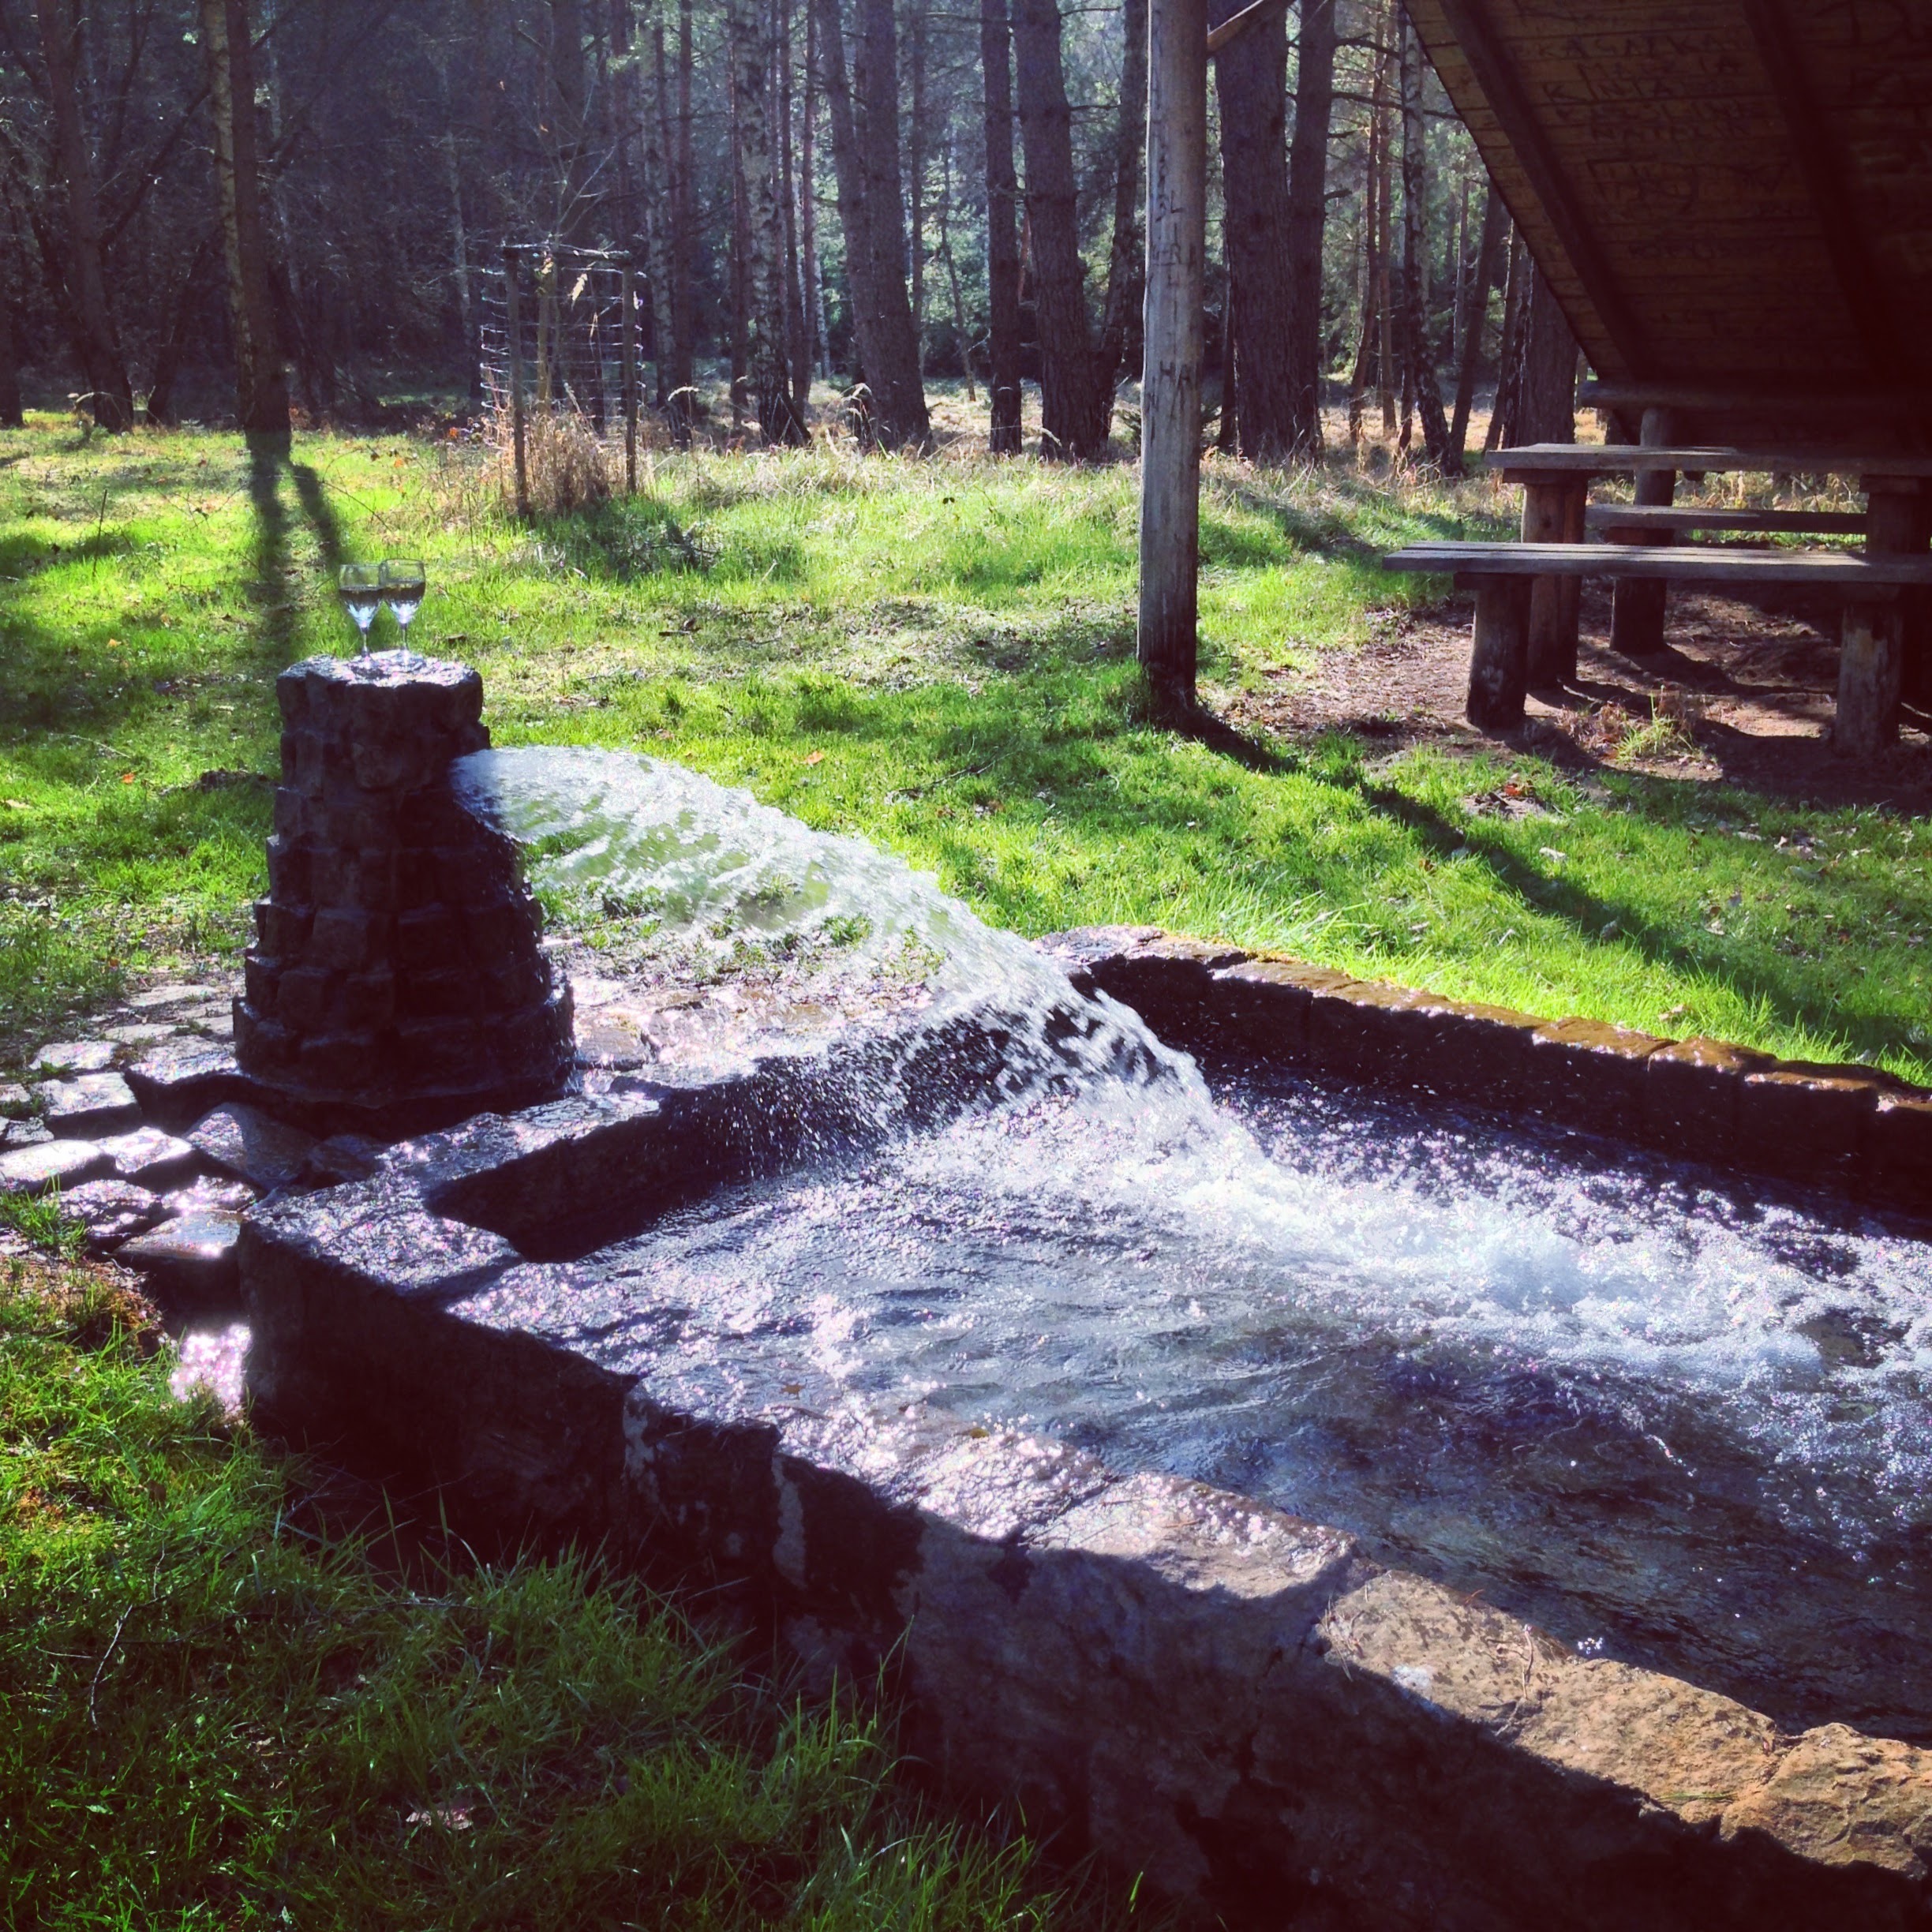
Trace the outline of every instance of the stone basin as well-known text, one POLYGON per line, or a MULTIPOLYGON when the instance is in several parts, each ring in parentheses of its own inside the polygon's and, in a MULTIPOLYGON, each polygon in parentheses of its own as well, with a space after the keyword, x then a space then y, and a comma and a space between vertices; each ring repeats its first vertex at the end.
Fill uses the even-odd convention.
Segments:
MULTIPOLYGON (((801 1370, 717 1309, 695 1349, 687 1298, 653 1290, 655 1258, 673 1228, 961 1116, 1002 1076, 1018 1024, 995 1000, 944 1015, 883 1013, 821 1029, 794 1051, 613 1069, 596 1091, 402 1144, 365 1181, 257 1208, 241 1234, 253 1397, 270 1422, 440 1485, 470 1524, 504 1537, 602 1543, 664 1578, 698 1578, 827 1680, 890 1677, 908 1709, 908 1745, 955 1794, 1023 1803, 1026 1817, 1194 1910, 1237 1923, 1398 1926, 1916 1926, 1932 1915, 1932 1753, 1838 1722, 1781 1723, 1743 1698, 1559 1640, 1521 1611, 1390 1560, 1375 1540, 1180 1474, 1115 1464, 1067 1436, 961 1414, 918 1387, 901 1393, 801 1370)), ((1142 936, 1080 957, 1129 992, 1133 973, 1106 961, 1134 952, 1149 1017, 1198 1045, 1219 1002, 1252 1058, 1255 1015, 1237 954, 1212 963, 1142 936)), ((1351 1027, 1386 1044, 1395 1002, 1370 998, 1351 1027)), ((1504 1063, 1536 1050, 1481 1018, 1504 1063)), ((1673 1071, 1660 1131, 1684 1116, 1673 1071)), ((1067 1034, 1091 1021, 1076 1003, 1056 1023, 1067 1034)), ((1629 1088, 1628 1053, 1617 1052, 1606 1077, 1629 1088)))

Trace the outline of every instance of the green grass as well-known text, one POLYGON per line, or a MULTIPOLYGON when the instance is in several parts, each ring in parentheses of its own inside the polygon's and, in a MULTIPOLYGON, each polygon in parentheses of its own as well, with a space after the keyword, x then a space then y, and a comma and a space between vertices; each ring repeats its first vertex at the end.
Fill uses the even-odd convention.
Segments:
MULTIPOLYGON (((260 878, 268 788, 220 775, 274 770, 273 672, 308 650, 346 648, 324 572, 337 556, 425 554, 432 573, 422 639, 481 667, 496 739, 635 746, 690 763, 818 825, 883 841, 995 920, 1029 932, 1100 919, 1149 920, 1542 1013, 1578 1012, 1676 1034, 1708 1032, 1803 1058, 1863 1058, 1932 1077, 1932 902, 1917 826, 1881 809, 1827 809, 1604 766, 1578 778, 1535 757, 1473 761, 1424 748, 1391 758, 1343 739, 1282 743, 1241 759, 1145 724, 1132 669, 1134 473, 983 460, 655 453, 639 500, 532 530, 506 520, 473 449, 392 438, 298 437, 293 465, 250 464, 234 438, 188 433, 79 440, 51 417, 0 439, 0 569, 7 582, 0 706, 0 1013, 18 1039, 98 997, 122 974, 236 948, 260 878), (1502 816, 1484 803, 1511 788, 1540 811, 1502 816)), ((1373 557, 1394 541, 1504 527, 1508 500, 1486 481, 1442 489, 1333 467, 1281 476, 1211 466, 1203 518, 1204 680, 1210 699, 1368 639, 1390 611, 1440 587, 1379 573, 1373 557)))
POLYGON ((1030 1849, 940 1822, 908 1795, 881 1724, 846 1701, 809 1705, 748 1674, 742 1653, 575 1556, 492 1567, 380 1536, 331 1533, 324 1471, 268 1451, 203 1403, 175 1402, 140 1309, 89 1272, 0 1260, 0 1923, 40 1929, 507 1927, 915 1928, 945 1932, 1105 1923, 1102 1901, 1047 1890, 1030 1849))

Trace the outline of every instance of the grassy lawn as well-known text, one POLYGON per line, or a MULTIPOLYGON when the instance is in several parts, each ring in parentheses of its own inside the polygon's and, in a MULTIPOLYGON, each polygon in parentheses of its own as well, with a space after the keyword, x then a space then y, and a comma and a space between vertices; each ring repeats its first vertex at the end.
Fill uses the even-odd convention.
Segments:
POLYGON ((1104 1900, 1049 1891, 1031 1851, 934 1820, 908 1792, 879 1724, 845 1705, 806 1705, 746 1672, 742 1655, 628 1585, 571 1559, 491 1567, 386 1526, 379 1500, 329 1485, 326 1472, 261 1449, 206 1402, 175 1402, 141 1309, 93 1272, 16 1259, 0 1268, 0 1923, 24 1928, 415 1928, 643 1926, 965 1932, 1110 1923, 1104 1900), (345 1533, 344 1515, 374 1510, 374 1537, 345 1533))
MULTIPOLYGON (((1474 761, 1422 748, 1391 757, 1332 736, 1242 760, 1139 721, 1132 665, 1134 477, 1129 466, 1069 471, 962 456, 919 462, 839 455, 651 456, 646 494, 592 515, 526 530, 504 518, 478 451, 457 442, 301 436, 291 463, 251 462, 235 438, 194 432, 92 440, 52 416, 1 436, 0 1013, 19 1039, 131 972, 233 952, 260 874, 275 738, 272 673, 308 650, 346 648, 324 568, 335 558, 422 553, 432 578, 420 640, 481 667, 496 739, 635 746, 691 764, 810 821, 884 841, 996 921, 1030 932, 1107 919, 1151 921, 1548 1013, 1574 1011, 1682 1035, 1701 1031, 1807 1058, 1864 1057, 1926 1078, 1932 908, 1917 826, 1878 809, 1830 811, 1606 766, 1578 780, 1533 757, 1474 761), (1479 806, 1511 782, 1542 812, 1507 818, 1479 806)), ((1203 534, 1206 695, 1222 694, 1370 637, 1390 611, 1438 587, 1376 571, 1377 550, 1406 538, 1503 527, 1510 505, 1490 485, 1391 485, 1343 468, 1276 477, 1230 466, 1211 470, 1203 534)))

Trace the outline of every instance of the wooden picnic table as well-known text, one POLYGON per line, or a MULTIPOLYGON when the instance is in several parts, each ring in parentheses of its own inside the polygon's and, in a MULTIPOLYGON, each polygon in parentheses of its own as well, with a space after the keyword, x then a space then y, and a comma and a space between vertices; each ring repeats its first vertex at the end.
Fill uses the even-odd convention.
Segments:
MULTIPOLYGON (((1895 557, 1925 554, 1932 531, 1932 455, 1836 446, 1729 447, 1675 442, 1668 411, 1651 408, 1644 414, 1642 441, 1634 444, 1544 444, 1519 446, 1490 453, 1490 466, 1525 489, 1521 541, 1537 544, 1578 544, 1595 528, 1624 545, 1670 545, 1678 534, 1698 528, 1753 535, 1863 534, 1866 555, 1895 557), (1676 477, 1728 472, 1853 479, 1866 500, 1851 531, 1845 512, 1795 511, 1748 513, 1673 510, 1676 477), (1634 506, 1589 505, 1587 492, 1596 478, 1627 475, 1635 479, 1634 506)), ((1554 573, 1533 581, 1528 623, 1531 682, 1559 682, 1574 676, 1580 582, 1575 575, 1554 573)), ((1619 570, 1616 575, 1610 642, 1619 653, 1641 661, 1662 651, 1668 579, 1680 574, 1619 570)), ((1932 598, 1922 590, 1907 596, 1886 621, 1881 649, 1896 657, 1885 676, 1913 686, 1924 679, 1932 598)), ((1878 727, 1881 742, 1896 728, 1887 722, 1878 727)))

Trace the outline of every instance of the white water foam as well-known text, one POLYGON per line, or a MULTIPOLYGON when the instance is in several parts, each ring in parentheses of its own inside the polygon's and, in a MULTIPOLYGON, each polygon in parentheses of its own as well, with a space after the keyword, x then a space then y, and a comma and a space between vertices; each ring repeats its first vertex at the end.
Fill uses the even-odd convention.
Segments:
POLYGON ((1012 1076, 981 1110, 833 1174, 794 1175, 736 1190, 687 1211, 606 1259, 657 1311, 682 1308, 683 1362, 694 1374, 751 1347, 819 1391, 914 1395, 969 1417, 1069 1433, 1106 1453, 1257 1489, 1285 1504, 1464 1552, 1477 1574, 1524 1526, 1499 1526, 1492 1492, 1535 1490, 1531 1512, 1558 1543, 1634 1537, 1661 1482, 1676 1500, 1652 1526, 1647 1589, 1682 1556, 1700 1574, 1733 1537, 1758 1543, 1763 1578, 1791 1568, 1767 1525, 1858 1563, 1932 1524, 1932 1275, 1923 1245, 1874 1226, 1816 1220, 1798 1205, 1734 1196, 1695 1170, 1288 1084, 1217 1107, 1192 1061, 1161 1046, 1124 1009, 1082 1000, 1054 964, 864 841, 824 834, 674 765, 571 749, 492 754, 467 762, 464 784, 529 850, 538 882, 615 889, 689 929, 807 934, 835 919, 863 918, 878 958, 911 938, 938 957, 932 984, 946 1000, 987 994, 1018 1018, 1012 1076), (1341 1480, 1335 1468, 1367 1458, 1382 1473, 1341 1480))

